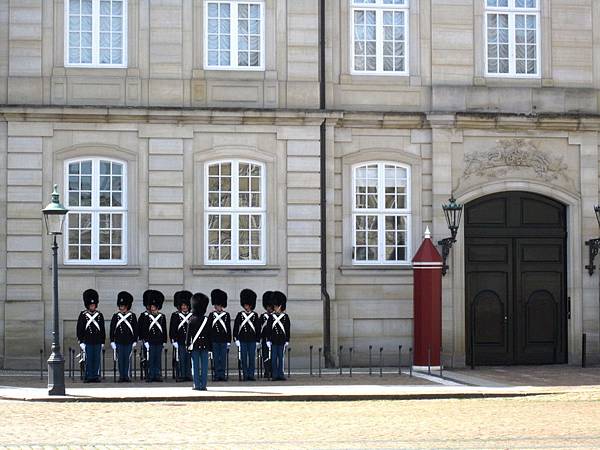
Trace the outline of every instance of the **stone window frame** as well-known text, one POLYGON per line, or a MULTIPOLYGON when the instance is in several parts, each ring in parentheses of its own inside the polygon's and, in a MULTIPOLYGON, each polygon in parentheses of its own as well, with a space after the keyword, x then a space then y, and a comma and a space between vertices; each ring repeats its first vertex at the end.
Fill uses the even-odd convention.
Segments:
POLYGON ((552 86, 554 82, 552 78, 552 12, 550 0, 538 0, 539 18, 539 33, 538 48, 539 72, 537 76, 520 77, 506 76, 487 76, 486 69, 487 48, 486 43, 486 0, 476 0, 474 4, 474 76, 473 83, 477 86, 522 86, 533 87, 552 86))
POLYGON ((85 157, 63 160, 64 168, 64 203, 69 213, 92 214, 91 233, 91 256, 90 260, 74 259, 69 258, 69 216, 65 222, 63 245, 63 260, 66 265, 127 265, 127 240, 128 228, 128 191, 127 187, 128 173, 128 165, 126 161, 105 157, 85 157), (69 167, 72 163, 90 161, 92 165, 91 180, 91 197, 92 201, 90 207, 73 206, 69 204, 69 179, 70 175, 69 167), (104 214, 118 214, 122 214, 121 233, 121 259, 100 259, 100 244, 99 240, 100 232, 99 215, 104 214), (100 162, 116 163, 122 165, 121 182, 122 207, 101 207, 98 203, 100 188, 100 162))
POLYGON ((525 7, 516 7, 516 0, 507 0, 507 6, 488 6, 487 0, 483 0, 485 4, 484 19, 483 17, 485 46, 484 49, 484 62, 485 66, 484 71, 486 77, 495 78, 522 78, 527 79, 531 78, 535 79, 541 77, 541 28, 541 0, 534 0, 536 4, 535 8, 525 7), (488 18, 490 14, 506 14, 508 17, 508 52, 509 72, 505 73, 497 73, 489 72, 488 41, 488 18), (520 73, 516 73, 516 47, 515 38, 516 30, 515 19, 516 15, 535 16, 535 32, 536 40, 535 44, 536 54, 536 65, 534 74, 520 73))
MULTIPOLYGON (((203 29, 202 34, 202 65, 204 70, 209 71, 239 71, 264 72, 266 66, 265 62, 266 58, 266 10, 267 6, 265 0, 203 0, 202 25, 203 29), (231 38, 230 43, 230 66, 216 65, 209 65, 208 60, 208 3, 227 3, 231 6, 235 5, 235 11, 237 11, 237 7, 239 3, 256 4, 260 6, 260 20, 261 24, 260 35, 260 62, 258 66, 240 66, 237 55, 238 44, 237 37, 239 32, 236 24, 234 33, 233 25, 230 24, 230 34, 231 38), (232 65, 234 53, 237 65, 232 65)), ((230 21, 234 22, 234 8, 232 8, 230 14, 230 21)), ((237 22, 237 13, 235 20, 237 22)))
POLYGON ((70 0, 64 0, 63 29, 63 50, 64 54, 63 62, 65 68, 119 68, 124 69, 128 68, 128 34, 129 29, 128 22, 128 17, 129 9, 128 0, 122 0, 123 4, 122 25, 122 64, 103 64, 99 62, 99 45, 100 41, 99 34, 100 20, 99 22, 100 12, 99 6, 101 0, 92 0, 92 63, 69 63, 69 16, 70 0))
POLYGON ((126 261, 119 263, 93 262, 87 263, 82 261, 68 262, 65 257, 67 242, 66 233, 63 233, 63 240, 62 249, 59 253, 64 269, 75 269, 79 268, 92 269, 108 269, 112 268, 122 270, 129 268, 138 269, 139 259, 138 252, 140 247, 138 241, 141 230, 139 225, 138 198, 139 181, 138 174, 138 156, 136 152, 124 148, 111 145, 93 144, 80 144, 58 150, 54 154, 54 163, 53 176, 54 180, 59 180, 59 190, 65 200, 68 187, 65 183, 65 178, 67 163, 76 160, 90 159, 95 158, 113 160, 127 164, 127 177, 125 185, 127 200, 127 228, 123 235, 123 240, 126 244, 126 261))
POLYGON ((231 200, 231 207, 213 207, 205 206, 203 223, 204 239, 203 251, 204 257, 204 264, 208 266, 238 265, 245 266, 266 265, 267 212, 267 203, 266 182, 268 175, 265 163, 256 160, 243 158, 231 158, 227 159, 209 160, 204 162, 204 179, 203 188, 204 205, 208 205, 209 186, 209 167, 221 163, 231 163, 231 186, 230 190, 231 200), (212 214, 227 214, 231 216, 230 230, 231 234, 231 260, 209 260, 208 249, 209 245, 208 238, 209 231, 208 224, 208 216, 212 214), (239 222, 234 221, 232 217, 242 215, 240 214, 257 215, 261 216, 260 243, 260 258, 256 260, 244 260, 239 258, 239 222), (239 207, 239 171, 236 177, 235 170, 242 163, 247 163, 259 166, 261 170, 260 181, 260 203, 258 207, 239 207))
POLYGON ((257 270, 256 274, 261 274, 266 271, 278 270, 280 263, 280 246, 282 242, 278 225, 280 214, 284 211, 277 207, 281 202, 278 195, 278 189, 285 181, 285 174, 281 173, 283 165, 278 159, 277 155, 251 146, 236 145, 232 146, 217 146, 210 150, 198 151, 194 154, 194 183, 192 199, 194 205, 193 246, 192 268, 194 274, 219 273, 223 270, 227 271, 234 270, 257 270), (230 159, 249 160, 261 163, 265 168, 265 200, 264 255, 264 261, 260 264, 206 264, 205 225, 205 204, 206 198, 204 190, 206 176, 205 167, 207 162, 230 159))
POLYGON ((412 201, 411 166, 406 164, 395 161, 383 160, 369 160, 354 164, 351 167, 352 220, 352 266, 384 265, 399 266, 410 264, 411 255, 412 221, 412 201), (377 242, 378 256, 377 260, 357 260, 355 254, 356 233, 357 234, 355 217, 359 215, 369 215, 378 217, 378 238, 377 242), (377 200, 378 206, 372 209, 368 208, 356 208, 356 170, 361 167, 377 164, 377 175, 378 185, 377 200), (381 191, 381 187, 385 187, 385 173, 386 165, 390 165, 396 167, 406 170, 406 207, 389 209, 381 206, 381 202, 385 202, 385 190, 381 191), (385 216, 406 217, 405 255, 405 259, 388 261, 385 257, 385 241, 386 237, 385 226, 385 216))
POLYGON ((342 219, 342 230, 341 269, 354 272, 359 271, 367 273, 372 270, 376 271, 380 270, 409 269, 412 265, 411 259, 418 243, 414 241, 415 237, 419 237, 419 231, 422 227, 423 216, 422 203, 422 159, 397 147, 375 147, 371 148, 363 148, 341 156, 342 170, 342 196, 341 205, 342 219), (410 170, 410 194, 411 216, 409 223, 410 234, 407 238, 408 247, 407 252, 408 259, 405 263, 379 264, 354 264, 352 256, 353 230, 353 210, 352 206, 353 196, 352 167, 374 161, 390 162, 395 164, 408 166, 410 170))
POLYGON ((373 0, 375 3, 358 3, 357 0, 348 0, 348 61, 349 74, 359 76, 410 76, 410 44, 412 40, 410 36, 411 25, 410 0, 402 0, 403 4, 384 4, 382 0, 373 0), (363 70, 356 70, 354 62, 355 39, 354 34, 354 13, 356 9, 372 10, 376 11, 377 16, 376 23, 376 63, 379 68, 373 71, 363 70), (404 12, 404 71, 383 71, 383 13, 388 11, 399 12, 404 12))

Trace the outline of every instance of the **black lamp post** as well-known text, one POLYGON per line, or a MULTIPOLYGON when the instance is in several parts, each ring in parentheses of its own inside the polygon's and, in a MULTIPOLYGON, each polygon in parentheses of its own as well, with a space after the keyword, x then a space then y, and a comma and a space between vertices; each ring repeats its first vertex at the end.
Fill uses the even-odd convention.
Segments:
POLYGON ((53 335, 51 354, 48 360, 48 389, 49 395, 65 395, 64 363, 64 359, 60 349, 59 330, 58 284, 58 276, 57 235, 62 234, 62 229, 65 217, 68 211, 59 201, 59 195, 57 191, 57 185, 55 184, 50 203, 42 210, 47 234, 53 236, 53 243, 52 247, 53 253, 53 335))
POLYGON ((461 217, 462 215, 463 205, 457 203, 453 196, 449 199, 449 203, 442 205, 448 227, 452 235, 437 242, 442 248, 442 256, 443 258, 442 275, 445 276, 449 267, 447 264, 447 260, 451 248, 456 241, 456 237, 460 224, 461 217))
MULTIPOLYGON (((598 253, 600 249, 600 238, 595 238, 589 240, 585 242, 585 245, 589 247, 589 264, 585 266, 590 276, 593 275, 595 269, 594 260, 598 253)), ((595 205, 594 209, 597 221, 600 227, 600 205, 595 205)))

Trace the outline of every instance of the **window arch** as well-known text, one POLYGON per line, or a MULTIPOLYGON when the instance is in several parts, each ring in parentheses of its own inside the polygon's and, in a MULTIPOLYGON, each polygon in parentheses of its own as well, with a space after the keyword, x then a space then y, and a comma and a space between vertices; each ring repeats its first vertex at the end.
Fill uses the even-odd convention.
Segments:
POLYGON ((205 204, 204 231, 204 251, 206 264, 225 265, 231 264, 244 265, 249 264, 258 265, 265 264, 266 206, 265 193, 265 164, 256 161, 232 159, 206 162, 205 170, 204 200, 205 204))
POLYGON ((127 264, 127 252, 127 166, 126 162, 105 158, 92 157, 65 161, 65 192, 66 206, 69 210, 67 218, 64 263, 102 265, 127 264))
POLYGON ((410 167, 406 165, 390 162, 375 161, 352 166, 352 260, 354 264, 404 264, 409 263, 410 251, 411 195, 410 182, 410 167))

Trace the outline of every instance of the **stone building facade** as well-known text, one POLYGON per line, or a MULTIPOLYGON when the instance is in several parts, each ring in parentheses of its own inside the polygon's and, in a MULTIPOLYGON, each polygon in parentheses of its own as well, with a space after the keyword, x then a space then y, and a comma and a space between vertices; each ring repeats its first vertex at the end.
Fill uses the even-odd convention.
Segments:
POLYGON ((218 286, 228 292, 233 312, 242 288, 286 291, 293 320, 293 366, 307 365, 308 347, 329 344, 333 358, 339 345, 355 348, 355 365, 366 361, 368 345, 383 346, 386 362, 396 361, 398 345, 412 346, 412 258, 428 225, 436 241, 449 235, 441 207, 453 194, 466 209, 443 282, 443 359, 447 365, 463 366, 474 353, 480 363, 577 362, 581 357, 581 335, 586 332, 590 359, 599 354, 600 322, 598 271, 588 276, 586 240, 599 235, 594 209, 599 194, 600 2, 585 0, 325 0, 322 12, 319 0, 0 0, 0 368, 25 368, 39 365, 39 348, 49 348, 52 323, 51 240, 44 233, 41 212, 55 183, 70 213, 60 253, 60 300, 63 347, 75 346, 75 320, 82 306, 81 291, 97 288, 105 316, 114 308, 117 292, 128 289, 135 297, 134 311, 141 311, 141 293, 149 287, 162 290, 168 298, 178 289, 208 292, 218 286), (477 216, 510 242, 507 247, 520 252, 518 240, 535 238, 518 227, 502 232, 491 202, 477 209, 480 199, 523 192, 534 200, 522 215, 551 200, 564 207, 563 227, 556 291, 528 287, 520 261, 489 269, 508 277, 504 293, 476 293, 477 262, 491 263, 489 246, 480 260, 469 250, 476 247, 477 216), (516 358, 524 338, 534 346, 549 345, 555 356, 541 360, 516 358), (485 356, 494 345, 504 348, 504 361, 485 356), (498 333, 480 331, 491 323, 498 333))

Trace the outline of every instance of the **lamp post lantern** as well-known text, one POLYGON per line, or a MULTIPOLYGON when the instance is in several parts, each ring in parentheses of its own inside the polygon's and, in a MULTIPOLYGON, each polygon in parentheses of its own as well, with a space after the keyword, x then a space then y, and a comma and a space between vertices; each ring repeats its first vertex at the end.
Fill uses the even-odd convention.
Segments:
POLYGON ((442 248, 442 255, 443 261, 442 272, 442 276, 445 276, 449 267, 447 264, 447 260, 451 248, 456 241, 456 237, 460 224, 462 214, 463 206, 462 204, 457 203, 452 195, 448 204, 443 204, 442 206, 448 227, 452 235, 437 242, 442 248))
MULTIPOLYGON (((585 245, 589 247, 589 251, 588 256, 589 260, 588 265, 585 266, 590 276, 593 275, 595 269, 594 260, 598 253, 600 249, 600 238, 594 238, 585 242, 585 245)), ((600 228, 600 205, 595 205, 594 207, 595 215, 600 228)))
POLYGON ((49 395, 65 395, 64 364, 64 359, 60 349, 59 330, 58 282, 58 254, 57 235, 62 234, 62 229, 65 217, 68 211, 60 202, 56 183, 51 196, 51 202, 42 210, 47 234, 53 236, 53 264, 52 268, 53 276, 53 326, 51 354, 48 360, 48 391, 49 395))

